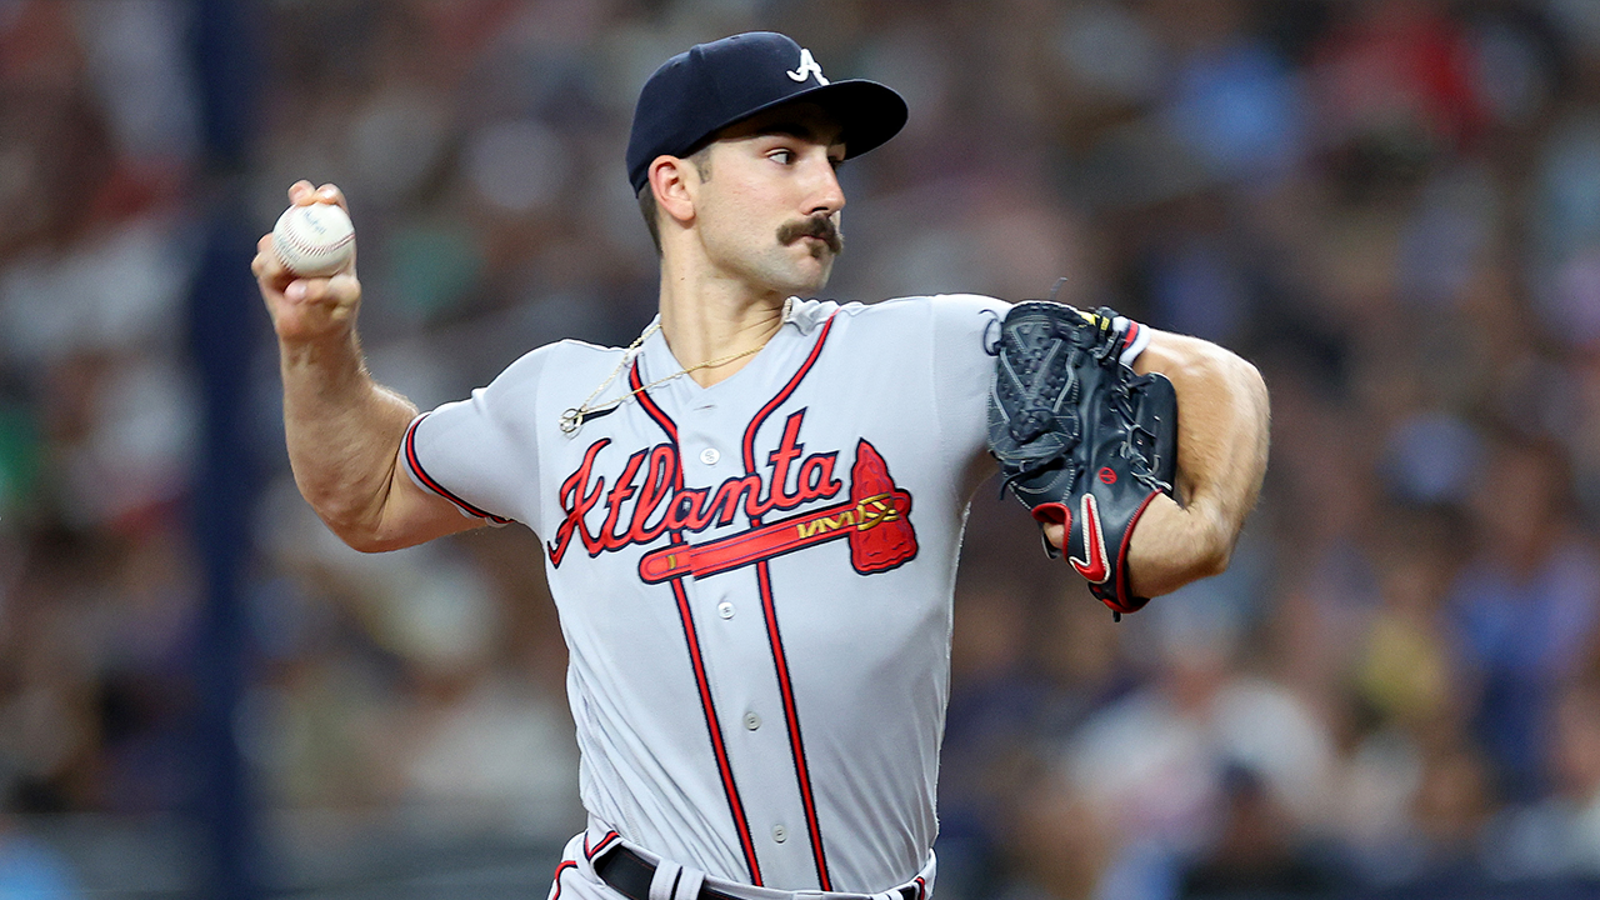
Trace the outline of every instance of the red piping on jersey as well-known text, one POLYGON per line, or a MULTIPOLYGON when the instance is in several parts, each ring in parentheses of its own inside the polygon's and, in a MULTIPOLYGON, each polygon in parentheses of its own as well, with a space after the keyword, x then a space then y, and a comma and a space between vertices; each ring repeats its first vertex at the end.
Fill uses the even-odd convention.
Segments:
POLYGON ((819 355, 834 322, 835 311, 825 322, 811 352, 791 379, 754 417, 746 430, 743 441, 744 464, 747 473, 754 474, 756 470, 753 448, 755 433, 774 409, 788 398, 808 372, 819 355))
MULTIPOLYGON (((798 784, 821 891, 832 891, 820 830, 819 820, 805 753, 793 687, 779 628, 771 582, 769 560, 763 559, 755 563, 756 574, 790 741, 798 784)), ((763 423, 795 390, 818 358, 834 322, 835 312, 825 322, 811 351, 796 372, 778 393, 761 408, 747 427, 743 441, 743 457, 747 474, 756 475, 754 447, 755 436, 763 423)), ((749 516, 751 527, 759 526, 759 516, 749 516)), ((774 485, 772 490, 777 491, 780 486, 774 485)))
MULTIPOLYGON (((763 882, 750 829, 738 790, 713 700, 692 614, 682 577, 676 577, 671 582, 700 696, 712 748, 731 813, 751 875, 751 884, 761 886, 763 882)), ((679 450, 676 426, 645 391, 636 360, 630 371, 629 382, 644 411, 666 432, 675 451, 679 450)), ((675 490, 682 490, 684 482, 680 453, 675 453, 677 460, 674 481, 675 490)), ((672 544, 685 543, 680 531, 671 533, 672 544)))
POLYGON ((572 860, 563 860, 557 865, 553 878, 555 888, 550 900, 558 900, 561 894, 561 883, 560 879, 562 874, 569 869, 576 868, 578 864, 572 860))
POLYGON ((428 474, 422 466, 415 450, 415 433, 420 422, 429 414, 424 414, 413 421, 406 433, 404 441, 404 451, 407 464, 425 486, 432 491, 471 515, 491 521, 497 524, 507 524, 512 520, 494 515, 467 502, 446 489, 428 474))
MULTIPOLYGON (((751 834, 731 768, 731 764, 715 709, 692 615, 682 578, 674 578, 671 583, 687 641, 716 762, 723 778, 725 790, 751 874, 752 884, 760 886, 762 881, 751 834)), ((682 538, 675 534, 672 541, 679 544, 682 538)))
POLYGON ((645 391, 637 359, 629 372, 629 383, 644 410, 666 433, 674 449, 676 458, 674 480, 674 490, 682 490, 684 486, 681 457, 677 452, 679 448, 679 439, 676 425, 645 391))
POLYGON ((613 829, 603 836, 599 843, 595 845, 592 849, 589 847, 588 834, 585 835, 583 843, 585 856, 591 860, 597 855, 607 848, 612 842, 620 838, 620 834, 613 829))
POLYGON ((811 842, 821 890, 833 891, 821 839, 819 822, 802 739, 796 702, 778 624, 768 561, 763 559, 756 564, 756 572, 769 639, 773 649, 773 658, 782 698, 786 723, 791 739, 791 751, 794 758, 798 784, 805 812, 808 835, 811 842))

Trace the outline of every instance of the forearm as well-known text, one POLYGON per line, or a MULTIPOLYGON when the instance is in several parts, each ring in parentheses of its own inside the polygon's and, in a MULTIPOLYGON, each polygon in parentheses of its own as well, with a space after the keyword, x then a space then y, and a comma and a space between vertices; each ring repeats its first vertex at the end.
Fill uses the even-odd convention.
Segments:
MULTIPOLYGON (((416 410, 407 400, 375 383, 366 370, 355 326, 362 292, 352 259, 330 277, 300 277, 286 268, 274 249, 272 234, 261 237, 251 266, 278 339, 284 395, 284 420, 291 467, 302 494, 334 532, 354 548, 368 552, 395 549, 481 525, 483 520, 463 517, 449 501, 416 485, 398 467, 398 450, 416 410)), ((291 204, 343 203, 343 196, 333 184, 316 189, 303 180, 289 188, 291 204)))
POLYGON ((284 390, 284 424, 291 467, 299 490, 329 527, 352 546, 365 549, 382 542, 384 511, 394 479, 405 475, 396 471, 399 446, 416 409, 409 401, 374 382, 365 367, 354 331, 325 341, 300 343, 280 341, 280 366, 284 390))
POLYGON ((1158 331, 1135 367, 1142 371, 1159 371, 1171 380, 1178 396, 1179 422, 1176 500, 1158 496, 1133 532, 1128 559, 1134 590, 1141 596, 1156 596, 1226 569, 1246 518, 1256 502, 1266 468, 1270 428, 1267 390, 1256 368, 1229 351, 1198 339, 1158 331))

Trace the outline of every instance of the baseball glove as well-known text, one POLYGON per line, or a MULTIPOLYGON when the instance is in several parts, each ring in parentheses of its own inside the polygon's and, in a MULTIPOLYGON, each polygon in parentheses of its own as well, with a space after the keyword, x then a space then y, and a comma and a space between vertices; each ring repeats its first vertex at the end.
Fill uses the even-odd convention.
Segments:
MULTIPOLYGON (((1141 328, 1104 307, 1092 315, 1049 301, 1025 301, 1014 306, 1000 324, 996 378, 989 397, 988 434, 990 451, 1000 463, 1005 486, 1030 510, 1036 521, 1066 525, 1068 562, 1089 584, 1092 593, 1119 616, 1140 609, 1148 600, 1131 592, 1126 556, 1132 529, 1157 492, 1171 493, 1176 460, 1177 402, 1171 382, 1160 374, 1137 375, 1121 358, 1141 328)), ((1053 558, 1060 553, 1046 541, 1046 550, 1053 558)))

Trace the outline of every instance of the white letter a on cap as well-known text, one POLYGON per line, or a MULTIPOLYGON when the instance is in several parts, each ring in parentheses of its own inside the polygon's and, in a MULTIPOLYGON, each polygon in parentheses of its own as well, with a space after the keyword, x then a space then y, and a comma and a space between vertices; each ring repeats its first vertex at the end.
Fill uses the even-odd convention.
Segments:
POLYGON ((797 82, 803 82, 810 76, 814 75, 820 85, 828 85, 829 81, 823 74, 821 67, 814 59, 810 50, 802 47, 800 62, 797 70, 786 71, 787 76, 797 82))

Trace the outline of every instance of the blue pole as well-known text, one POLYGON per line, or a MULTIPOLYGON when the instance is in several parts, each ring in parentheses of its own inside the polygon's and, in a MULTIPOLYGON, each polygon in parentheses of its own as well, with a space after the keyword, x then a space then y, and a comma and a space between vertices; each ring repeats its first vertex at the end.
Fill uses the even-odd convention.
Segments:
POLYGON ((190 301, 191 357, 201 384, 202 432, 193 489, 193 528, 205 579, 206 597, 194 673, 199 703, 195 732, 195 811, 206 856, 198 895, 219 900, 256 900, 264 896, 257 818, 248 772, 237 742, 236 720, 248 680, 250 639, 242 583, 251 552, 248 525, 259 489, 259 463, 251 449, 249 362, 260 341, 263 319, 249 267, 256 237, 245 213, 242 184, 251 146, 256 64, 248 4, 231 0, 197 0, 191 46, 202 103, 205 153, 205 246, 190 301))

